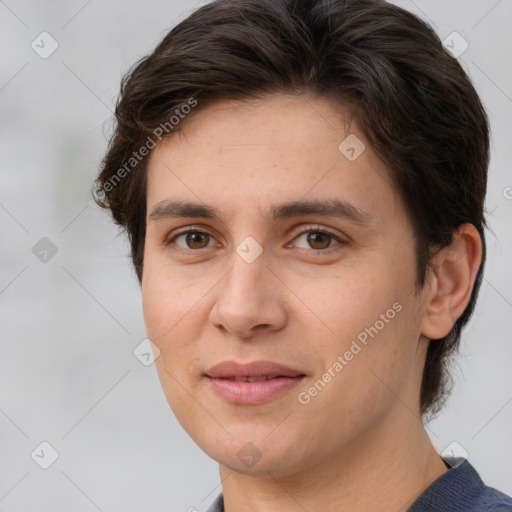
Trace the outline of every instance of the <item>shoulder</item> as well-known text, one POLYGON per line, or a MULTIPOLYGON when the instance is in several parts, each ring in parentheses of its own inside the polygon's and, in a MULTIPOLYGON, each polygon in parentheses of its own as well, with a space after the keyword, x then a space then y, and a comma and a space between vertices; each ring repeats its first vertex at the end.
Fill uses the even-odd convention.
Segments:
POLYGON ((490 512, 512 512, 512 498, 498 490, 484 484, 474 467, 472 466, 466 461, 463 465, 462 469, 465 475, 467 475, 467 480, 471 486, 478 490, 478 492, 475 497, 475 502, 473 508, 470 510, 490 512))
POLYGON ((512 498, 501 492, 493 488, 485 486, 484 490, 477 502, 475 510, 481 510, 487 512, 512 512, 512 498))
MULTIPOLYGON (((432 512, 440 510, 452 512, 512 512, 512 498, 494 488, 486 486, 473 466, 466 460, 459 460, 455 465, 429 486, 413 505, 408 512, 432 512)), ((453 461, 447 461, 452 465, 453 461)))

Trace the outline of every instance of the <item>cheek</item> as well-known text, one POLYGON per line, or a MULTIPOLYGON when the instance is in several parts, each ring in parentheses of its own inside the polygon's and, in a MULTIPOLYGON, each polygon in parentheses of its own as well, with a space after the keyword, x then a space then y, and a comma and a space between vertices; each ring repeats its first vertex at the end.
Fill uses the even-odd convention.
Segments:
MULTIPOLYGON (((182 298, 175 282, 159 271, 153 271, 149 265, 145 270, 142 287, 143 313, 147 336, 160 349, 160 356, 156 361, 172 372, 175 372, 172 362, 177 360, 177 356, 180 352, 183 338, 179 333, 184 316, 182 298)), ((165 378, 161 368, 157 365, 161 378, 165 378)))
POLYGON ((197 348, 194 342, 200 338, 207 317, 205 295, 212 285, 207 278, 197 282, 183 277, 175 269, 171 270, 164 265, 156 265, 152 261, 145 268, 142 286, 142 294, 144 321, 148 338, 160 349, 160 357, 156 360, 160 363, 159 374, 170 386, 172 382, 162 373, 163 367, 179 380, 187 379, 193 374, 196 363, 197 348))
POLYGON ((143 313, 148 335, 152 334, 157 342, 163 343, 173 332, 176 326, 187 320, 186 315, 197 301, 196 295, 200 293, 199 287, 195 284, 184 280, 180 273, 174 268, 170 268, 161 257, 154 256, 150 252, 145 258, 142 286, 143 313))
POLYGON ((318 281, 301 283, 301 291, 308 300, 307 304, 320 320, 315 322, 316 330, 310 329, 310 343, 315 355, 318 376, 329 370, 337 376, 333 378, 326 376, 330 383, 321 392, 325 402, 331 402, 334 408, 357 410, 355 417, 392 398, 392 392, 401 393, 414 368, 420 321, 415 296, 410 292, 411 282, 398 273, 390 272, 389 265, 386 272, 368 268, 361 272, 350 269, 336 278, 325 279, 321 286, 318 281))
POLYGON ((301 389, 306 395, 301 395, 301 400, 310 400, 298 410, 310 422, 309 429, 321 431, 328 437, 348 442, 361 433, 362 429, 370 429, 377 424, 397 405, 408 402, 411 395, 410 385, 417 380, 412 379, 415 368, 416 348, 412 336, 408 338, 414 331, 407 324, 407 311, 405 307, 387 324, 379 330, 380 323, 375 327, 381 311, 380 306, 374 306, 372 311, 378 314, 368 314, 368 310, 358 311, 352 310, 359 320, 355 321, 348 314, 345 321, 341 318, 338 324, 340 334, 335 338, 331 336, 323 338, 323 346, 317 347, 324 352, 319 355, 322 368, 308 384, 309 388, 301 389), (354 336, 341 330, 349 324, 354 336), (359 333, 364 333, 365 344, 357 337, 359 333), (368 317, 368 321, 362 321, 361 317, 368 317))
POLYGON ((148 336, 161 350, 162 339, 166 331, 172 326, 173 322, 172 313, 174 310, 172 302, 175 295, 170 293, 164 279, 159 279, 155 273, 145 268, 145 273, 143 277, 142 290, 143 314, 148 336))
POLYGON ((354 412, 352 418, 368 416, 377 417, 382 414, 398 400, 407 403, 421 376, 414 374, 418 367, 416 363, 419 332, 419 320, 417 316, 415 303, 406 297, 396 295, 374 303, 365 311, 360 313, 360 317, 364 316, 365 321, 353 326, 352 336, 343 340, 344 348, 343 357, 346 363, 341 373, 343 377, 339 382, 339 392, 344 395, 354 412))
MULTIPOLYGON (((360 334, 364 338, 365 329, 369 329, 378 321, 379 332, 387 329, 388 323, 383 327, 380 315, 384 313, 385 319, 396 316, 396 311, 392 309, 393 304, 397 301, 399 293, 396 283, 388 283, 383 279, 376 275, 372 268, 357 269, 355 267, 343 269, 334 276, 326 276, 321 279, 301 280, 300 287, 300 295, 310 310, 316 317, 316 323, 324 333, 316 346, 319 352, 329 351, 329 347, 337 351, 349 348, 350 342, 360 334)), ((297 318, 297 323, 303 323, 302 318, 297 318)))
POLYGON ((185 295, 180 292, 179 283, 164 272, 159 270, 154 271, 149 264, 145 269, 142 286, 143 312, 147 336, 160 350, 159 356, 155 361, 156 366, 162 386, 169 404, 173 410, 180 411, 186 410, 189 399, 188 395, 183 390, 182 386, 193 373, 194 356, 193 351, 193 344, 190 337, 199 335, 193 329, 194 310, 190 311, 191 307, 188 303, 190 298, 190 290, 185 295))

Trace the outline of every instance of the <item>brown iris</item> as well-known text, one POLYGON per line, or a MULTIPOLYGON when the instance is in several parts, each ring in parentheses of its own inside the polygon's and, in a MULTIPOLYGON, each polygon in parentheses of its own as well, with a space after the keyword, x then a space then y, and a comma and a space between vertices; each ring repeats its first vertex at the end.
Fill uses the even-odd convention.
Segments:
POLYGON ((208 246, 209 238, 209 234, 195 232, 191 232, 186 235, 186 240, 187 246, 193 249, 200 249, 204 248, 208 246), (201 238, 203 242, 207 243, 201 243, 201 238))
POLYGON ((313 249, 324 249, 328 248, 331 242, 331 236, 327 234, 323 233, 315 232, 309 232, 307 238, 307 240, 313 249))

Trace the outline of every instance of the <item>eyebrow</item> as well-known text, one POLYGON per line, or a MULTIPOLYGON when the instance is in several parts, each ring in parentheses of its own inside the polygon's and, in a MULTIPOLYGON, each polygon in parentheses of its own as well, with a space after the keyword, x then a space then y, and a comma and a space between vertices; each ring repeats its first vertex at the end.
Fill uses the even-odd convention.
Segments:
MULTIPOLYGON (((271 206, 264 218, 274 222, 293 217, 314 215, 343 218, 361 225, 368 225, 372 218, 370 214, 339 198, 325 198, 327 199, 299 200, 271 206)), ((154 205, 148 219, 150 221, 156 221, 161 219, 190 217, 217 220, 226 224, 225 219, 221 213, 214 208, 205 204, 187 201, 165 200, 154 205)))

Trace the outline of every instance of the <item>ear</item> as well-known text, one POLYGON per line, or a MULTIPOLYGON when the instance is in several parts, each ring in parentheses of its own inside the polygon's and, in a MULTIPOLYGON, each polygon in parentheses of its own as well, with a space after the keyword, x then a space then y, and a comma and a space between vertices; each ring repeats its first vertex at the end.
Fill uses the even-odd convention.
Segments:
POLYGON ((481 263, 482 255, 482 241, 476 228, 471 224, 463 224, 454 231, 451 244, 440 251, 434 256, 432 269, 428 274, 427 279, 428 285, 421 333, 429 339, 440 339, 448 334, 457 320, 463 313, 470 299, 477 273, 481 263))

